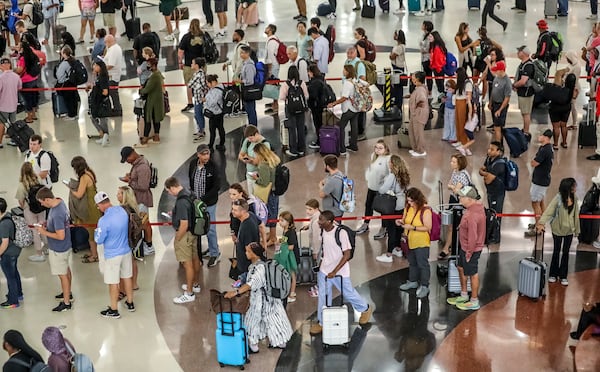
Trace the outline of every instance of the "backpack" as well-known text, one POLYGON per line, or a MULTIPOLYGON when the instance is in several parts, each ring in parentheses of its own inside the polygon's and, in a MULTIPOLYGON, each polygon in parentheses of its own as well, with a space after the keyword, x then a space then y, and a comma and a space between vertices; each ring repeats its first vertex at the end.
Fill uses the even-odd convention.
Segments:
POLYGON ((44 22, 44 18, 42 10, 42 6, 40 2, 36 0, 32 2, 33 7, 32 12, 32 17, 31 22, 36 26, 41 24, 44 22))
POLYGON ((68 343, 65 343, 66 348, 70 355, 71 355, 70 362, 72 368, 71 369, 72 372, 94 372, 95 370, 92 362, 90 358, 86 355, 81 353, 77 353, 70 347, 68 343))
POLYGON ((328 63, 331 63, 335 55, 335 50, 334 46, 336 39, 336 30, 334 25, 332 24, 331 24, 327 26, 324 36, 328 41, 329 43, 329 50, 328 63))
POLYGON ((283 64, 287 63, 289 61, 289 57, 287 55, 287 46, 282 42, 279 39, 275 38, 274 40, 278 43, 278 47, 277 51, 276 56, 275 55, 277 61, 280 65, 283 64))
POLYGON ((149 188, 156 188, 158 184, 158 169, 155 167, 154 167, 152 163, 150 163, 151 173, 150 179, 149 188))
POLYGON ((30 68, 25 67, 26 73, 34 77, 37 76, 39 76, 41 73, 41 66, 40 61, 36 54, 34 53, 35 56, 33 64, 30 68))
MULTIPOLYGON (((53 153, 52 151, 41 150, 37 157, 36 157, 38 165, 39 166, 41 167, 41 158, 44 153, 48 154, 49 157, 51 162, 51 166, 49 172, 50 180, 54 183, 59 181, 59 167, 60 165, 56 157, 53 153)), ((31 153, 31 151, 30 150, 27 154, 28 157, 31 153)))
POLYGON ((485 208, 486 224, 486 234, 484 243, 487 245, 492 244, 496 244, 500 242, 500 221, 499 221, 495 211, 493 209, 485 208))
POLYGON ((330 85, 325 82, 323 82, 323 86, 321 91, 321 95, 319 97, 319 107, 325 107, 330 103, 334 102, 337 98, 335 93, 333 89, 330 85))
POLYGON ((293 85, 287 80, 288 91, 287 95, 286 104, 287 112, 292 115, 303 114, 307 109, 307 104, 304 92, 301 86, 302 81, 299 84, 293 85))
POLYGON ((532 60, 525 63, 532 63, 534 68, 534 72, 533 76, 528 79, 528 86, 532 87, 535 93, 539 93, 543 90, 544 86, 547 82, 548 70, 546 63, 539 59, 535 59, 537 60, 532 60))
POLYGON ((458 67, 458 63, 456 58, 455 55, 450 52, 446 52, 446 63, 442 70, 445 75, 450 76, 454 76, 458 67))
POLYGON ((354 181, 353 180, 344 175, 339 177, 342 179, 342 189, 341 196, 339 201, 332 195, 335 201, 339 203, 338 207, 342 212, 346 212, 351 213, 355 210, 354 181))
POLYGON ((37 192, 44 187, 44 185, 38 184, 37 184, 30 187, 27 196, 27 203, 31 212, 35 214, 43 212, 47 210, 47 208, 43 207, 37 198, 37 192))
POLYGON ((517 165, 514 161, 505 158, 504 160, 506 168, 505 173, 505 183, 504 181, 506 191, 513 191, 518 189, 519 183, 519 169, 517 165))
POLYGON ((88 73, 85 67, 81 61, 77 59, 73 59, 73 60, 69 62, 70 66, 70 70, 68 74, 68 82, 74 85, 79 85, 87 83, 88 79, 88 73))
POLYGON ((267 287, 267 294, 271 297, 281 299, 287 298, 290 292, 291 282, 291 276, 284 267, 274 260, 269 260, 266 262, 261 262, 265 267, 267 287))
POLYGON ((240 98, 238 94, 232 89, 223 89, 223 106, 222 108, 223 114, 231 114, 240 108, 240 98))
POLYGON ((369 86, 359 83, 355 81, 351 81, 354 86, 354 91, 351 97, 350 96, 350 101, 354 109, 359 112, 367 112, 372 109, 373 103, 373 98, 369 86))
POLYGON ((599 209, 600 188, 594 183, 591 188, 587 191, 583 199, 580 209, 580 213, 591 213, 599 209))
POLYGON ((551 42, 549 46, 548 53, 549 58, 553 61, 557 62, 560 58, 562 53, 564 44, 562 35, 558 32, 553 31, 549 33, 551 42))
POLYGON ((373 62, 376 58, 376 48, 375 44, 371 41, 367 39, 365 39, 365 55, 364 60, 368 61, 369 62, 373 62))
POLYGON ((14 226, 14 243, 20 248, 24 248, 28 247, 33 244, 33 231, 29 227, 24 217, 10 214, 7 214, 8 217, 4 217, 11 220, 14 226))
POLYGON ((267 79, 266 78, 266 68, 263 62, 259 61, 255 63, 256 73, 254 79, 254 85, 260 88, 264 87, 265 84, 267 79))
POLYGON ((429 234, 430 236, 430 241, 435 241, 440 240, 441 234, 441 218, 440 214, 436 212, 430 207, 425 207, 427 208, 422 208, 420 214, 421 221, 423 221, 423 216, 425 209, 429 209, 431 211, 432 217, 432 226, 429 234))
POLYGON ((219 51, 212 37, 207 32, 203 32, 203 50, 205 59, 208 64, 213 64, 217 62, 219 57, 219 51))
POLYGON ((128 215, 128 241, 129 245, 132 250, 136 249, 138 245, 142 238, 143 226, 142 220, 138 213, 135 210, 128 206, 122 206, 128 215))
POLYGON ((29 369, 30 372, 51 372, 52 370, 48 365, 43 363, 44 362, 36 362, 32 359, 29 364, 19 359, 11 358, 12 359, 8 359, 7 363, 11 363, 16 364, 29 369))
POLYGON ((362 63, 365 67, 365 73, 366 81, 370 84, 376 84, 377 80, 377 76, 376 65, 368 61, 364 60, 359 63, 362 63))
POLYGON ((349 261, 353 258, 355 250, 356 244, 356 231, 345 225, 341 224, 336 227, 335 236, 335 240, 337 245, 341 248, 340 231, 343 230, 347 232, 348 237, 351 247, 349 261))
POLYGON ((190 197, 190 201, 192 204, 194 212, 194 219, 192 233, 197 236, 202 236, 207 234, 210 228, 210 216, 206 204, 200 199, 191 200, 190 197))
POLYGON ((259 198, 255 197, 254 195, 250 195, 249 200, 249 204, 253 204, 254 206, 254 213, 265 226, 268 220, 268 208, 266 204, 259 198))
POLYGON ((280 162, 275 169, 275 177, 274 188, 273 193, 278 196, 283 195, 287 190, 289 186, 290 178, 290 172, 288 167, 284 165, 280 162))

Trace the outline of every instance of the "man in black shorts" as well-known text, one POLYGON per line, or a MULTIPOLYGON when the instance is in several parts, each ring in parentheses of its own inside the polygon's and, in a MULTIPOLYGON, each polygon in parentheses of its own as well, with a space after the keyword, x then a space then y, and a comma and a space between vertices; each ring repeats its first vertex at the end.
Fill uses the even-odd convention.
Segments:
POLYGON ((457 265, 459 273, 461 286, 461 292, 460 296, 446 299, 448 304, 454 305, 461 310, 478 310, 480 307, 478 296, 479 285, 478 268, 478 263, 480 255, 485 243, 486 227, 486 220, 484 206, 478 201, 480 198, 478 191, 472 186, 464 186, 458 193, 459 201, 466 208, 459 226, 461 247, 457 261, 457 265), (467 280, 469 280, 471 285, 471 296, 469 300, 467 289, 467 280))
POLYGON ((215 12, 216 12, 219 25, 219 29, 215 32, 215 37, 225 37, 227 30, 227 0, 215 0, 215 12))
POLYGON ((505 126, 509 103, 512 90, 512 83, 506 72, 506 65, 504 61, 498 61, 491 67, 491 71, 495 76, 492 86, 490 101, 488 107, 492 113, 493 124, 494 128, 494 140, 501 142, 502 140, 502 128, 505 126))

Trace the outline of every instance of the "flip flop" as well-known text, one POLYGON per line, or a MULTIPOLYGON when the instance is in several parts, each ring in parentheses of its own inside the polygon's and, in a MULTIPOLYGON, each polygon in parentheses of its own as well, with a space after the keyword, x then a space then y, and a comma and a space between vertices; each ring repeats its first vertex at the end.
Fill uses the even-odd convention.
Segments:
POLYGON ((82 261, 82 263, 94 263, 98 262, 98 257, 97 257, 87 256, 89 257, 85 257, 82 261))

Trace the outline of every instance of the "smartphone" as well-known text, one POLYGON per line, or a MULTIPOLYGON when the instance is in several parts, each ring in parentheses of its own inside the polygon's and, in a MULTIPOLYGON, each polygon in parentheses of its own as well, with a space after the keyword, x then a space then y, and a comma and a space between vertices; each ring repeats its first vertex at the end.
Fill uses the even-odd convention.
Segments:
POLYGON ((161 215, 166 218, 168 219, 172 219, 171 215, 167 214, 169 213, 162 212, 161 215))
POLYGON ((63 179, 62 181, 65 185, 69 185, 70 184, 69 180, 63 179))
POLYGON ((254 172, 247 172, 248 175, 252 177, 253 177, 258 173, 254 172))

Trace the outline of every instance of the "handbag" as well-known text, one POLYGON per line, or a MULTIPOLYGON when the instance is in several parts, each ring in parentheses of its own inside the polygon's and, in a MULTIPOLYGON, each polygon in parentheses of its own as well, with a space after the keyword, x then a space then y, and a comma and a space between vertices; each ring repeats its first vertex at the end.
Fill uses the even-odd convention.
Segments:
POLYGON ((143 116, 144 114, 144 110, 146 102, 146 100, 140 97, 134 100, 134 114, 137 116, 143 116))
POLYGON ((168 92, 165 90, 163 94, 164 111, 165 113, 166 114, 170 112, 170 104, 168 92))
POLYGON ((268 198, 272 188, 272 184, 270 181, 269 184, 265 186, 263 186, 256 184, 254 186, 254 190, 253 194, 260 199, 265 203, 269 202, 268 201, 268 198))
POLYGON ((280 85, 278 85, 266 84, 263 89, 263 93, 262 94, 263 98, 274 99, 272 100, 277 100, 279 99, 280 85))
POLYGON ((242 273, 238 267, 238 265, 237 258, 230 258, 231 266, 228 275, 228 277, 232 279, 233 280, 238 280, 240 275, 242 274, 242 273))
POLYGON ((261 100, 263 96, 263 94, 262 96, 263 90, 259 87, 253 84, 248 86, 243 85, 242 88, 242 94, 243 100, 248 101, 252 101, 261 100))
POLYGON ((179 7, 174 9, 171 15, 171 20, 176 21, 189 19, 189 9, 186 7, 179 7))
POLYGON ((95 111, 95 117, 99 118, 103 118, 108 117, 111 115, 111 103, 109 98, 107 95, 101 102, 97 107, 95 111))
POLYGON ((228 312, 244 314, 246 313, 249 307, 250 303, 250 292, 246 292, 238 295, 230 299, 225 299, 224 296, 225 292, 222 293, 215 289, 210 289, 210 298, 211 308, 215 313, 228 312), (223 301, 229 302, 229 305, 223 305, 223 301))
POLYGON ((384 194, 378 192, 373 201, 373 210, 374 210, 382 215, 390 215, 394 214, 395 210, 397 196, 386 193, 384 194))
POLYGON ((216 114, 212 112, 212 111, 208 109, 204 109, 203 114, 206 117, 210 119, 213 118, 217 117, 220 114, 216 114))

